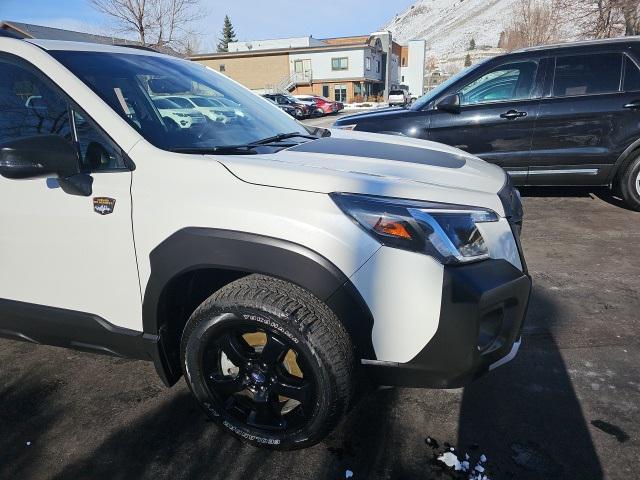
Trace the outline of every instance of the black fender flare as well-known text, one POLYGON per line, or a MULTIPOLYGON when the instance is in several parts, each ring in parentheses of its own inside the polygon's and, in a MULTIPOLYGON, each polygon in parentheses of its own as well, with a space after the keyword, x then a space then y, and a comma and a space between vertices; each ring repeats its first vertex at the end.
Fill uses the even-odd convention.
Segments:
POLYGON ((165 383, 172 384, 177 380, 171 372, 161 343, 160 322, 163 296, 172 279, 194 270, 213 268, 268 275, 293 283, 309 291, 328 305, 345 325, 357 350, 357 357, 374 358, 371 336, 373 321, 370 311, 359 293, 344 273, 325 257, 302 245, 285 240, 251 233, 212 228, 188 227, 175 232, 156 247, 150 254, 151 273, 144 292, 142 313, 144 334, 158 337, 157 350, 152 356, 158 372, 165 383))
POLYGON ((618 176, 619 173, 622 173, 627 166, 629 161, 633 159, 632 154, 640 151, 640 138, 639 138, 626 148, 622 154, 620 155, 611 169, 607 182, 608 184, 612 184, 618 176))

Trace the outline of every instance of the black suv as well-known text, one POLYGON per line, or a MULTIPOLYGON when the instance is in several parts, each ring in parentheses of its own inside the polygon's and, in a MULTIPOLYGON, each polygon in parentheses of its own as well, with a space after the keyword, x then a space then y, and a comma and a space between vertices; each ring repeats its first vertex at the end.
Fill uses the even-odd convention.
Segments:
POLYGON ((582 42, 524 49, 490 59, 463 71, 426 94, 407 109, 388 109, 341 118, 335 123, 336 127, 372 132, 407 135, 452 145, 503 167, 519 185, 606 185, 618 190, 629 206, 640 211, 640 37, 582 42))
MULTIPOLYGON (((278 106, 283 107, 294 108, 294 117, 299 119, 307 117, 311 114, 310 110, 309 105, 298 100, 294 97, 287 95, 277 93, 275 94, 265 94, 262 96, 275 102, 278 106)), ((290 113, 287 109, 287 113, 290 113)))

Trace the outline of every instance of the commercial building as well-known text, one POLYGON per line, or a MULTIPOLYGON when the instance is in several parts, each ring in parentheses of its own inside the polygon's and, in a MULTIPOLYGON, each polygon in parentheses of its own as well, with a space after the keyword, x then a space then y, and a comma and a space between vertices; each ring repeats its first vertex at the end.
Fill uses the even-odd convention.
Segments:
POLYGON ((402 46, 393 41, 390 32, 377 32, 370 35, 319 39, 304 37, 238 42, 229 43, 229 52, 194 55, 190 59, 208 66, 225 74, 248 87, 259 92, 290 92, 296 94, 317 94, 339 101, 346 102, 387 99, 389 90, 404 85, 415 96, 420 96, 424 90, 425 41, 411 41, 408 45, 402 46))

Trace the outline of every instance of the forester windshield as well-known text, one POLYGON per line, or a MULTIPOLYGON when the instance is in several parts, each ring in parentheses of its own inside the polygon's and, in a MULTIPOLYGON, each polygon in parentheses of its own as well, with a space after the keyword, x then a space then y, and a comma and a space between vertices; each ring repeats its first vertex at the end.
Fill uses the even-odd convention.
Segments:
POLYGON ((223 151, 225 147, 243 145, 284 134, 298 133, 308 135, 308 131, 288 115, 258 96, 250 93, 225 77, 197 63, 156 55, 152 55, 75 51, 51 51, 52 55, 76 75, 151 143, 162 149, 180 151, 217 149, 223 151), (209 98, 235 106, 228 114, 223 111, 213 115, 206 111, 196 110, 203 100, 209 98), (168 109, 181 107, 165 106, 166 102, 159 100, 168 98, 173 105, 183 102, 191 107, 182 114, 178 114, 168 109))

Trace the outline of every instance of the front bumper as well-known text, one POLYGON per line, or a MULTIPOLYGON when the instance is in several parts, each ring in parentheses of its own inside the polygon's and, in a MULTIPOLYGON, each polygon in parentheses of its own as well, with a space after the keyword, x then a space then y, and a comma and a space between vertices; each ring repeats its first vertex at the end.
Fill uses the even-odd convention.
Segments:
POLYGON ((378 384, 414 387, 447 388, 461 387, 495 367, 513 358, 519 344, 523 321, 526 315, 531 288, 531 278, 505 260, 492 259, 470 265, 445 267, 443 279, 439 321, 435 334, 422 350, 408 362, 400 363, 371 360, 362 361, 372 379, 378 384))

